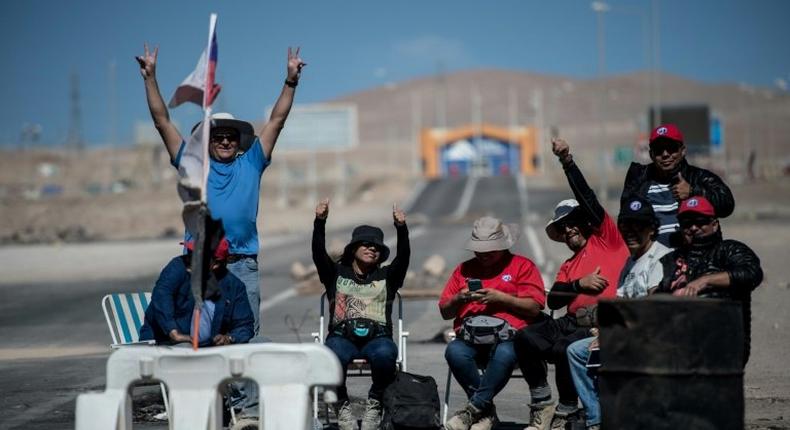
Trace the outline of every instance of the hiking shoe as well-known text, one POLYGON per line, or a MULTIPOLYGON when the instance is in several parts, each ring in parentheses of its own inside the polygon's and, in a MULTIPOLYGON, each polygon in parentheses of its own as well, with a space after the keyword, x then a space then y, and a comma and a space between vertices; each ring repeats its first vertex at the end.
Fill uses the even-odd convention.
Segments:
POLYGON ((470 430, 471 425, 478 421, 483 416, 483 411, 477 408, 470 403, 463 409, 458 411, 449 419, 445 425, 445 430, 470 430))
POLYGON ((529 425, 523 430, 549 430, 552 423, 556 406, 555 404, 547 404, 543 405, 529 405, 530 411, 530 418, 529 425))
POLYGON ((237 420, 235 424, 230 427, 230 430, 259 430, 259 421, 257 417, 245 417, 237 420))
POLYGON ((367 398, 366 407, 361 423, 361 430, 378 430, 382 419, 382 409, 381 404, 377 399, 367 398))
POLYGON ((552 419, 550 429, 553 430, 565 430, 566 425, 569 421, 570 417, 578 412, 578 409, 571 412, 559 412, 555 409, 554 415, 552 419))
POLYGON ((470 430, 490 430, 494 428, 499 422, 496 412, 496 407, 492 404, 483 414, 478 421, 473 424, 470 428, 470 430))
POLYGON ((337 412, 337 421, 339 430, 356 430, 357 423, 353 416, 352 409, 350 402, 347 399, 340 407, 337 412))

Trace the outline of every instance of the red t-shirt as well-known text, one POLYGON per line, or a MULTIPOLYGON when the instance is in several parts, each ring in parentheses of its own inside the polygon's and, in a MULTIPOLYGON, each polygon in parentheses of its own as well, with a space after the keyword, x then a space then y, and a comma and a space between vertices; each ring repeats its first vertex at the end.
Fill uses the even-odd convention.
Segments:
MULTIPOLYGON (((519 255, 511 255, 509 263, 498 274, 485 276, 484 271, 477 259, 471 259, 457 266, 450 277, 443 291, 439 301, 440 307, 460 291, 466 287, 466 279, 471 278, 481 279, 483 288, 500 290, 516 297, 523 298, 528 297, 534 300, 544 309, 546 298, 543 282, 539 270, 531 260, 519 255)), ((469 302, 461 306, 454 322, 454 328, 457 332, 466 316, 485 315, 497 317, 506 320, 514 329, 519 329, 527 325, 527 321, 498 305, 488 305, 475 302, 469 302)))
POLYGON ((600 267, 602 276, 608 280, 608 286, 600 295, 579 294, 568 306, 568 313, 573 314, 581 307, 586 307, 597 303, 598 298, 615 297, 620 273, 629 255, 628 250, 614 220, 606 212, 600 228, 594 230, 584 247, 561 265, 556 277, 556 282, 568 283, 594 272, 596 267, 600 267))

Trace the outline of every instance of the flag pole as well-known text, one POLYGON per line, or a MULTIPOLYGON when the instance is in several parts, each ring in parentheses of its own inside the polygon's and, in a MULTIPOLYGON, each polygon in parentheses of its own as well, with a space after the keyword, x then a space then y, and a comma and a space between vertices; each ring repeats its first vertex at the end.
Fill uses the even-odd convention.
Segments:
MULTIPOLYGON (((214 95, 214 76, 211 76, 210 81, 212 88, 204 88, 203 94, 204 124, 208 125, 203 128, 203 167, 203 179, 201 191, 201 201, 207 204, 207 185, 209 169, 209 152, 208 150, 211 124, 210 125, 212 99, 214 95)), ((217 14, 213 13, 210 16, 210 24, 206 52, 209 58, 211 56, 212 44, 216 28, 217 14)), ((211 63, 210 58, 205 65, 206 69, 205 76, 208 77, 213 73, 210 65, 211 63)))
MULTIPOLYGON (((202 105, 204 112, 201 141, 203 154, 202 161, 201 200, 202 210, 199 210, 199 227, 194 248, 192 269, 192 290, 195 303, 193 328, 192 347, 195 351, 199 348, 200 330, 200 316, 203 303, 203 286, 206 280, 203 275, 208 273, 204 269, 203 265, 211 262, 203 256, 206 250, 207 240, 206 218, 208 210, 207 205, 207 185, 210 166, 209 159, 209 143, 211 124, 211 107, 213 88, 204 88, 202 105)), ((211 55, 212 44, 215 32, 217 14, 211 13, 206 53, 207 57, 211 55)), ((209 77, 211 61, 206 61, 205 77, 209 77)), ((212 75, 210 80, 212 85, 214 80, 212 75)))

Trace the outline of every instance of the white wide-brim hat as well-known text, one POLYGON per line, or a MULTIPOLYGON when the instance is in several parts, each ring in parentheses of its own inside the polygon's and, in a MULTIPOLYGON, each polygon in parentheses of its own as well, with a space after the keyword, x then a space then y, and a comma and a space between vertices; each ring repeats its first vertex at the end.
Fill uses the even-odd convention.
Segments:
POLYGON ((560 231, 557 227, 558 222, 572 213, 579 205, 578 201, 574 199, 569 199, 559 202, 556 206, 552 218, 545 227, 545 230, 549 238, 558 242, 564 242, 564 231, 560 231))
MULTIPOLYGON (((211 128, 231 128, 236 130, 239 134, 239 148, 241 152, 245 152, 250 148, 256 137, 253 126, 248 122, 236 119, 232 114, 228 113, 220 112, 211 115, 211 128)), ((192 129, 192 133, 199 127, 202 121, 196 124, 192 129)))

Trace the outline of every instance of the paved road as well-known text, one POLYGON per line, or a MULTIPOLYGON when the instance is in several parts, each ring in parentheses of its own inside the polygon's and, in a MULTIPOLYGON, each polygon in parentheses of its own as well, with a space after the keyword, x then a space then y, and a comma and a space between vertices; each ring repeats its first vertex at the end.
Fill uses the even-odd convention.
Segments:
MULTIPOLYGON (((156 269, 129 280, 15 284, 0 283, 0 350, 0 428, 50 429, 73 427, 74 398, 82 391, 100 389, 104 382, 104 368, 109 338, 98 304, 100 297, 105 293, 149 289, 157 275, 156 269)), ((563 245, 550 242, 542 231, 545 221, 557 201, 569 197, 568 191, 533 189, 528 182, 520 184, 512 178, 460 178, 428 183, 410 210, 410 220, 424 220, 422 224, 411 224, 413 254, 410 268, 417 271, 431 254, 441 254, 451 268, 471 255, 462 247, 469 234, 472 220, 481 215, 494 214, 510 222, 519 222, 524 228, 514 251, 532 257, 549 281, 568 252, 563 245)), ((778 357, 787 355, 790 342, 785 327, 790 321, 786 311, 788 288, 774 288, 780 273, 790 277, 790 270, 776 252, 784 246, 774 231, 783 231, 780 222, 759 231, 735 226, 740 238, 750 244, 751 235, 758 253, 771 254, 764 262, 768 276, 765 286, 755 294, 755 353, 746 374, 747 414, 751 428, 789 428, 781 416, 790 416, 790 380, 778 357)), ((262 323, 266 335, 279 342, 311 342, 310 333, 317 329, 317 296, 298 296, 290 276, 290 266, 294 261, 309 262, 309 236, 297 235, 263 247, 262 252, 262 323)), ((439 317, 435 300, 415 300, 406 302, 406 321, 410 332, 409 368, 413 372, 434 375, 443 394, 446 375, 442 344, 434 339, 450 324, 439 317)), ((499 428, 521 428, 528 415, 526 386, 523 381, 513 380, 497 399, 499 415, 507 424, 499 428)), ((346 241, 350 235, 349 229, 331 230, 343 222, 330 217, 328 239, 336 238, 346 241)), ((350 391, 353 396, 364 396, 368 382, 361 378, 351 380, 350 391)), ((463 403, 462 391, 454 384, 452 402, 456 407, 463 403)), ((380 220, 388 238, 395 234, 388 220, 380 220)), ((148 424, 139 428, 165 428, 148 424)))

